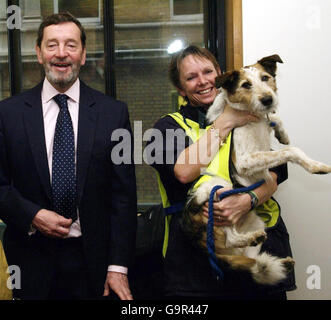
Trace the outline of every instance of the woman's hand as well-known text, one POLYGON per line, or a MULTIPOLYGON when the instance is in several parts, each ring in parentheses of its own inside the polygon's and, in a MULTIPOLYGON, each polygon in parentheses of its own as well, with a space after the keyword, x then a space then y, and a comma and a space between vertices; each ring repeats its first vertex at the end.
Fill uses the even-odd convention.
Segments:
POLYGON ((220 136, 224 138, 226 138, 231 130, 234 128, 238 127, 243 126, 250 122, 256 122, 260 121, 260 118, 252 114, 248 111, 237 110, 232 108, 228 106, 226 106, 223 113, 216 119, 214 123, 215 129, 219 129, 220 131, 220 136))
MULTIPOLYGON (((239 221, 241 217, 249 212, 251 208, 251 198, 248 194, 245 193, 241 194, 237 194, 231 195, 218 202, 214 202, 213 208, 214 224, 216 226, 230 226, 235 224, 239 221)), ((209 207, 208 202, 206 202, 203 207, 203 214, 207 217, 209 217, 208 211, 209 207)), ((219 197, 223 192, 230 190, 230 188, 223 188, 216 191, 216 195, 219 197)))
MULTIPOLYGON (((214 220, 215 226, 230 226, 235 224, 246 214, 250 211, 251 207, 251 198, 249 194, 245 193, 242 193, 229 196, 220 201, 214 203, 213 207, 214 213, 214 220)), ((260 205, 270 199, 277 189, 277 174, 274 172, 269 172, 271 178, 263 183, 259 188, 253 189, 259 200, 257 205, 260 205)), ((208 218, 208 202, 206 202, 203 207, 203 214, 208 218)), ((224 188, 217 190, 216 195, 219 197, 222 193, 226 191, 231 190, 231 188, 224 188)))

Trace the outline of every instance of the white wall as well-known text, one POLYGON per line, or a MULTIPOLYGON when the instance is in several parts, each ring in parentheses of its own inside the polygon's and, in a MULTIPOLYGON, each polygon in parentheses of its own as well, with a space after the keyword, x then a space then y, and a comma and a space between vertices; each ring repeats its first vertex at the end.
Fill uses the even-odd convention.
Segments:
MULTIPOLYGON (((252 64, 262 57, 276 53, 283 59, 284 64, 278 66, 278 86, 280 99, 279 113, 290 136, 292 145, 298 146, 313 158, 331 165, 331 7, 331 1, 327 0, 243 0, 243 25, 244 65, 252 64)), ((279 187, 276 196, 282 207, 282 215, 287 225, 296 264, 297 290, 288 294, 289 299, 331 299, 331 175, 311 175, 299 167, 289 164, 289 179, 279 187), (307 268, 312 265, 317 265, 321 271, 321 289, 308 289, 307 283, 315 273, 307 274, 307 268)))

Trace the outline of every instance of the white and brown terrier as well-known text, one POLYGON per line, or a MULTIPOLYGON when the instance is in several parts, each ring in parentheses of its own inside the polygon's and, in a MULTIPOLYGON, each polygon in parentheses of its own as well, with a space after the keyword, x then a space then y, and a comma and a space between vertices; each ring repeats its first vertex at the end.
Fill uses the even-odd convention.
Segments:
MULTIPOLYGON (((331 167, 311 159, 296 147, 288 146, 276 151, 271 151, 271 133, 273 129, 277 139, 283 144, 289 144, 289 139, 279 118, 274 115, 278 103, 276 81, 275 82, 277 63, 283 63, 279 55, 273 55, 259 60, 256 64, 226 73, 216 78, 216 86, 221 89, 213 104, 208 110, 207 119, 211 123, 221 114, 226 106, 240 110, 247 110, 261 119, 258 123, 253 122, 233 130, 233 135, 231 159, 233 166, 232 176, 236 182, 243 186, 249 186, 263 179, 266 180, 270 179, 269 169, 288 162, 292 162, 298 164, 311 173, 319 174, 330 173, 331 167), (271 122, 275 123, 274 127, 269 126, 271 122)), ((262 284, 275 284, 284 279, 288 271, 293 269, 294 263, 293 258, 279 258, 266 253, 260 253, 261 244, 266 240, 264 223, 253 210, 248 214, 244 215, 238 223, 230 227, 224 227, 214 226, 215 252, 216 256, 229 264, 231 268, 250 272, 255 281, 262 284)), ((184 212, 183 226, 195 237, 199 245, 206 249, 206 226, 208 219, 201 214, 201 206, 209 199, 209 194, 214 186, 232 187, 228 182, 219 177, 213 177, 207 182, 203 184, 191 194, 184 212)))

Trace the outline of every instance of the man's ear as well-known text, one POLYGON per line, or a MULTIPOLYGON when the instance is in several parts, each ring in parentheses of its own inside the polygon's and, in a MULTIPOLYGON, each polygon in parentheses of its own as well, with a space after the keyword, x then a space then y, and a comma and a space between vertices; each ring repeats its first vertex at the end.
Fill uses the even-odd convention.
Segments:
POLYGON ((37 56, 38 61, 40 64, 44 64, 43 63, 41 55, 41 50, 39 46, 37 45, 36 44, 35 49, 37 56))
POLYGON ((84 47, 83 50, 81 62, 81 66, 85 65, 86 59, 86 47, 84 47))
POLYGON ((239 72, 237 71, 229 71, 215 78, 215 85, 217 88, 221 88, 221 87, 228 91, 230 93, 234 93, 235 90, 239 80, 239 72))
POLYGON ((283 63, 282 59, 278 56, 280 55, 275 54, 267 57, 265 57, 258 61, 258 65, 259 63, 265 70, 267 72, 274 77, 276 76, 277 62, 279 63, 283 63))

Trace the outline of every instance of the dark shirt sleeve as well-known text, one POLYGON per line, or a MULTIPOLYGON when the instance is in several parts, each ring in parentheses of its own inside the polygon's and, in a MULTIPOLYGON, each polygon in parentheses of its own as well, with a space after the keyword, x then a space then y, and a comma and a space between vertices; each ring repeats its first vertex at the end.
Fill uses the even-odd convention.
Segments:
POLYGON ((166 116, 157 121, 146 144, 146 157, 147 163, 157 170, 161 174, 166 174, 174 177, 174 166, 181 152, 187 148, 193 141, 185 134, 185 132, 171 116, 166 116))
POLYGON ((277 183, 278 185, 286 180, 287 180, 288 176, 288 170, 287 163, 283 164, 274 168, 272 168, 269 170, 277 174, 277 183))
POLYGON ((160 177, 167 194, 168 199, 171 204, 180 203, 185 201, 189 189, 192 183, 183 184, 177 179, 174 173, 174 167, 180 153, 188 147, 193 141, 186 135, 184 130, 180 127, 174 119, 169 116, 165 116, 158 121, 150 132, 151 135, 147 141, 144 152, 146 162, 154 168, 158 173, 160 177))

